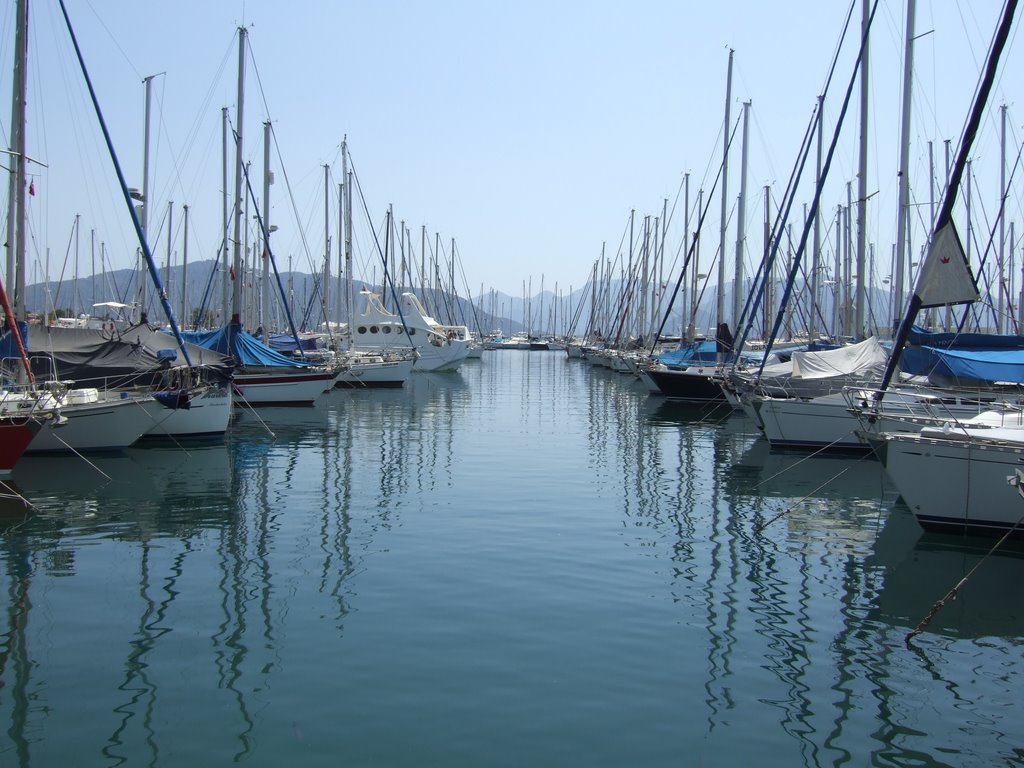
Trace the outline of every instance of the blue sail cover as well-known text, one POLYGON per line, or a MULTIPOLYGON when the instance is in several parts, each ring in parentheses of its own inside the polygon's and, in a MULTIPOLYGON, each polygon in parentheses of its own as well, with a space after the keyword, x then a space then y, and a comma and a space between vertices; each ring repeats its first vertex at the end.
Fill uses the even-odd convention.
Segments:
MULTIPOLYGON (((20 359, 20 353, 13 337, 11 333, 7 330, 0 339, 0 358, 5 358, 20 359)), ((28 350, 28 324, 22 320, 18 325, 23 344, 26 350, 28 350)))
POLYGON ((900 363, 903 372, 912 375, 930 376, 935 379, 951 379, 963 381, 1004 382, 1024 383, 1024 336, 974 333, 959 333, 929 332, 915 325, 908 336, 909 345, 905 348, 900 363))
POLYGON ((1024 349, 1024 336, 1018 335, 1005 335, 974 333, 929 332, 915 325, 908 336, 909 345, 949 349, 966 349, 981 350, 1004 349, 1024 349))
POLYGON ((657 356, 657 360, 668 367, 677 367, 696 366, 717 363, 717 346, 715 340, 696 341, 678 349, 665 352, 657 356))
POLYGON ((955 379, 961 381, 1024 383, 1024 349, 999 349, 979 350, 941 349, 933 347, 907 347, 900 362, 905 373, 955 379))
POLYGON ((240 365, 302 368, 309 367, 310 363, 293 359, 283 355, 264 345, 254 337, 243 330, 239 324, 230 323, 221 329, 204 332, 181 332, 185 340, 205 348, 233 357, 240 365))
POLYGON ((308 352, 317 350, 317 336, 305 338, 300 337, 297 344, 294 336, 290 334, 275 334, 273 335, 268 335, 268 344, 273 350, 284 353, 290 353, 300 350, 308 352))

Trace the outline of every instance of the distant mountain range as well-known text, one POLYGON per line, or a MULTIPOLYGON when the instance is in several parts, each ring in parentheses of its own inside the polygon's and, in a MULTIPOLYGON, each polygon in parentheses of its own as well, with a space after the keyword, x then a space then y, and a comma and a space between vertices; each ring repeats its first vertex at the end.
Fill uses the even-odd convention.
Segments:
MULTIPOLYGON (((548 290, 523 299, 493 290, 471 300, 442 291, 414 291, 439 322, 464 324, 481 333, 500 331, 506 334, 527 331, 542 335, 586 332, 590 321, 591 301, 589 287, 558 297, 548 290)), ((111 301, 135 306, 140 302, 139 275, 132 270, 124 269, 61 283, 37 283, 26 287, 26 306, 30 312, 79 315, 93 313, 93 304, 111 301)), ((199 307, 205 308, 206 325, 221 325, 221 281, 216 261, 204 260, 187 265, 187 311, 193 324, 199 307)), ((313 331, 321 324, 321 276, 295 271, 279 275, 297 327, 313 331)), ((247 276, 243 288, 243 323, 255 329, 262 278, 247 276)), ((696 323, 698 333, 715 334, 715 286, 707 286, 696 323)), ((182 266, 160 271, 174 313, 182 313, 182 266)), ((279 286, 271 273, 270 325, 286 327, 279 286)), ((889 293, 872 288, 870 294, 875 324, 887 323, 889 293)), ((143 275, 149 320, 163 323, 164 317, 147 273, 143 275)), ((681 299, 677 298, 663 334, 679 334, 682 328, 681 299)), ((337 302, 338 281, 332 276, 329 287, 332 321, 343 320, 344 306, 337 302)), ((831 324, 832 313, 830 297, 824 296, 817 325, 819 329, 831 324)), ((806 327, 806 308, 793 311, 790 324, 795 333, 806 327)), ((353 285, 356 312, 361 311, 360 290, 380 290, 358 280, 353 285)), ((613 314, 621 286, 615 281, 611 287, 613 314)), ((602 332, 607 336, 616 336, 618 320, 602 332)), ((731 282, 726 289, 726 307, 732 307, 731 282)), ((388 308, 394 305, 390 295, 383 297, 388 308)), ((660 324, 663 309, 655 317, 660 324)))

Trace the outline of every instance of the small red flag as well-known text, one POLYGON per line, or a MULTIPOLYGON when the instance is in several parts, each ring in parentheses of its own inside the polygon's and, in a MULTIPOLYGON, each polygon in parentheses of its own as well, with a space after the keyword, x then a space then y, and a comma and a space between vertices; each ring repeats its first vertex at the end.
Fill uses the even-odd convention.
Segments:
POLYGON ((30 180, 30 183, 28 191, 30 196, 34 196, 35 194, 34 180, 30 180))
POLYGON ((235 279, 235 272, 233 266, 229 268, 230 278, 233 282, 235 279))

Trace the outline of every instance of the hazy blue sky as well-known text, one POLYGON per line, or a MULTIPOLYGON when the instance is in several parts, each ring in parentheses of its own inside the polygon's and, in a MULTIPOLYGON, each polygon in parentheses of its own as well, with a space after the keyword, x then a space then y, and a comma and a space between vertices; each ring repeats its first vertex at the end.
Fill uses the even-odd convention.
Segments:
MULTIPOLYGON (((374 227, 380 227, 388 203, 411 230, 418 253, 421 224, 448 249, 454 236, 471 291, 494 287, 517 296, 530 276, 534 287, 581 287, 605 241, 609 258, 619 249, 632 208, 639 223, 676 202, 684 172, 690 172, 692 196, 710 183, 720 159, 728 48, 734 49, 733 120, 745 100, 753 101, 749 144, 748 259, 759 254, 765 184, 780 196, 850 7, 844 2, 550 2, 351 2, 68 0, 69 10, 130 183, 141 187, 143 76, 155 74, 152 167, 154 250, 162 264, 166 253, 166 203, 174 201, 175 261, 182 257, 181 204, 191 206, 189 260, 212 257, 220 239, 221 107, 235 108, 238 24, 251 30, 243 142, 258 185, 262 167, 262 121, 272 119, 276 138, 271 218, 280 228, 273 241, 279 264, 309 270, 324 254, 323 165, 329 164, 332 186, 341 180, 339 145, 346 134, 374 227)), ((81 214, 80 270, 88 272, 91 229, 116 268, 132 263, 135 244, 55 0, 32 0, 28 153, 49 165, 34 170, 32 263, 42 264, 49 249, 51 277, 60 275, 76 214, 81 214)), ((991 0, 919 0, 912 172, 916 202, 928 204, 927 140, 936 142, 937 175, 943 176, 945 139, 954 150, 1001 5, 991 0)), ((881 0, 872 38, 868 238, 887 259, 896 223, 895 193, 905 4, 881 0)), ((976 203, 993 216, 998 202, 999 117, 993 111, 975 148, 976 203)), ((833 213, 857 171, 857 100, 836 156, 825 208, 833 213)), ((1012 39, 994 100, 1009 105, 1011 159, 1021 138, 1016 100, 1022 53, 1012 39)), ((831 133, 856 47, 848 42, 825 113, 831 133)), ((358 276, 372 276, 370 224, 357 204, 358 276)), ((740 163, 738 145, 729 166, 730 240, 734 235, 740 163)), ((11 61, 14 0, 6 0, 0 61, 11 61)), ((668 252, 677 250, 683 223, 681 198, 669 232, 668 252)), ((718 240, 718 200, 709 218, 705 264, 718 240)), ((1020 194, 1012 193, 1007 216, 1020 221, 1020 194)), ((4 141, 10 128, 7 108, 0 110, 4 141)))

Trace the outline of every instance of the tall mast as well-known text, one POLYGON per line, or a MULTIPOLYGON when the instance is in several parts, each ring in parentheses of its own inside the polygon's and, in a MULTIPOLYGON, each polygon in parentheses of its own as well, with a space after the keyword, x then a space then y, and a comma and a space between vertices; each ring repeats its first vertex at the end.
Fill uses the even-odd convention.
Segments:
MULTIPOLYGON (((1021 257, 1021 270, 1020 285, 1018 297, 1018 305, 1017 309, 1018 315, 1018 334, 1024 327, 1024 250, 1022 250, 1021 257)), ((1011 224, 1011 245, 1015 242, 1013 235, 1013 229, 1011 224)))
MULTIPOLYGON (((663 198, 663 210, 661 220, 662 229, 659 256, 658 279, 658 305, 656 310, 652 309, 651 324, 652 329, 656 329, 657 318, 655 311, 659 313, 665 305, 664 290, 663 284, 665 283, 664 272, 664 254, 667 235, 667 210, 668 198, 663 198)), ((656 343, 658 339, 654 338, 651 343, 656 343)))
POLYGON ((656 216, 654 220, 652 238, 653 236, 652 259, 650 276, 645 288, 645 296, 649 298, 649 315, 643 318, 649 333, 656 330, 655 324, 656 320, 655 315, 658 295, 660 291, 659 248, 659 235, 660 217, 656 216))
POLYGON ((344 257, 344 214, 343 181, 338 186, 337 233, 337 240, 339 244, 337 261, 336 290, 336 301, 337 311, 335 315, 340 325, 343 315, 343 299, 345 295, 343 281, 345 273, 343 261, 344 257))
POLYGON ((7 283, 13 286, 13 313, 17 321, 24 321, 26 317, 24 294, 25 282, 25 240, 24 236, 26 159, 25 118, 27 91, 28 5, 28 0, 18 0, 16 8, 16 25, 10 150, 12 166, 9 179, 8 221, 6 246, 7 256, 7 283))
POLYGON ((834 339, 838 339, 842 334, 842 329, 840 325, 840 310, 842 302, 842 260, 843 238, 842 232, 843 228, 843 209, 841 205, 837 205, 835 230, 836 236, 834 259, 833 284, 834 282, 832 322, 832 334, 834 339))
POLYGON ((862 0, 862 53, 860 77, 861 93, 860 134, 860 148, 858 182, 857 232, 855 314, 852 333, 855 340, 864 340, 865 329, 866 273, 867 269, 866 238, 867 178, 869 79, 869 39, 870 17, 869 0, 862 0))
POLYGON ((763 233, 765 273, 764 280, 763 316, 762 321, 763 326, 762 337, 766 342, 769 338, 772 321, 775 312, 774 301, 775 303, 774 264, 770 264, 768 259, 771 249, 771 208, 770 185, 765 185, 764 192, 763 233))
POLYGON ((856 331, 853 327, 854 319, 854 302, 855 304, 853 277, 854 258, 853 215, 852 183, 847 181, 847 202, 844 219, 845 233, 844 241, 843 278, 842 282, 844 290, 843 315, 842 325, 846 336, 856 337, 856 331))
POLYGON ((1007 108, 1005 104, 1000 106, 1001 129, 1000 156, 1000 197, 999 220, 999 247, 996 288, 998 294, 997 301, 997 318, 996 329, 997 333, 1002 334, 1005 328, 1005 311, 1004 288, 1007 276, 1007 266, 1005 248, 1005 204, 1007 195, 1006 178, 1006 112, 1007 108))
POLYGON ((435 244, 433 258, 433 274, 432 303, 428 307, 430 314, 436 317, 439 313, 437 311, 438 303, 438 291, 440 290, 441 284, 439 271, 440 267, 440 251, 439 232, 435 232, 435 244))
MULTIPOLYGON (((250 219, 250 206, 253 201, 253 196, 247 188, 243 188, 242 208, 241 219, 243 223, 241 248, 242 258, 242 268, 239 274, 243 292, 241 316, 247 318, 256 317, 255 308, 257 293, 252 290, 244 292, 247 281, 250 286, 255 286, 257 281, 255 276, 256 272, 253 262, 253 253, 249 241, 251 228, 248 223, 250 219)), ((250 178, 252 161, 246 161, 244 165, 243 178, 250 178)))
POLYGON ((274 228, 271 224, 270 213, 270 187, 273 182, 273 174, 270 167, 271 123, 267 120, 264 124, 264 159, 263 209, 262 213, 266 239, 263 244, 262 261, 262 276, 260 313, 259 324, 262 329, 262 343, 267 344, 269 340, 268 326, 269 322, 270 288, 270 251, 269 236, 274 228))
MULTIPOLYGON (((729 49, 725 113, 723 128, 723 158, 721 179, 722 183, 721 200, 720 241, 716 316, 718 325, 727 322, 725 311, 725 292, 726 270, 725 259, 727 232, 728 196, 728 154, 730 133, 731 109, 731 92, 733 61, 734 50, 729 49)), ((734 291, 738 290, 738 286, 734 286, 734 291)))
POLYGON ((236 153, 235 158, 235 191, 233 213, 233 256, 232 263, 233 273, 231 317, 231 324, 241 324, 242 257, 241 252, 242 226, 243 162, 244 80, 245 74, 245 50, 247 33, 245 27, 239 27, 238 74, 235 132, 236 153))
MULTIPOLYGON (((689 243, 690 192, 689 172, 685 172, 684 177, 684 227, 682 249, 682 253, 688 253, 689 243)), ((693 340, 688 336, 689 300, 689 293, 688 284, 684 284, 682 292, 683 296, 680 318, 680 333, 681 339, 693 340)), ((696 270, 696 263, 689 266, 692 273, 696 270)))
MULTIPOLYGON (((701 242, 699 230, 693 234, 697 240, 693 247, 694 253, 692 279, 691 288, 690 311, 688 330, 688 338, 693 341, 696 337, 697 330, 696 326, 698 307, 698 283, 701 277, 699 272, 700 254, 700 248, 701 242)), ((703 211, 703 189, 698 189, 696 211, 703 211)))
MULTIPOLYGON (((407 229, 404 220, 400 220, 400 260, 397 275, 398 291, 400 295, 406 286, 407 258, 407 229)), ((411 248, 411 241, 408 246, 411 248)))
POLYGON ((426 306, 427 275, 426 268, 426 226, 421 224, 421 229, 420 284, 421 297, 426 306))
POLYGON ((227 107, 222 107, 222 237, 220 254, 222 279, 221 284, 222 293, 220 322, 223 324, 227 319, 229 310, 229 283, 230 285, 228 252, 229 218, 228 157, 228 132, 229 120, 227 107))
POLYGON ((168 201, 167 218, 167 250, 165 260, 165 273, 164 282, 169 294, 170 280, 170 272, 172 264, 172 244, 173 229, 172 225, 173 205, 173 201, 168 201))
MULTIPOLYGON (((820 289, 821 249, 821 235, 820 230, 821 216, 820 207, 816 207, 813 228, 813 246, 811 280, 811 290, 808 335, 811 342, 818 338, 817 325, 820 289)), ((824 96, 819 94, 818 102, 817 138, 816 153, 816 183, 821 184, 822 166, 823 134, 823 108, 824 96)), ((766 196, 769 191, 766 186, 766 196)))
POLYGON ((81 310, 78 281, 79 271, 79 246, 80 224, 80 214, 76 214, 74 228, 75 235, 74 248, 74 275, 73 284, 74 286, 70 306, 73 317, 77 317, 81 310))
MULTIPOLYGON (((148 213, 150 205, 149 178, 150 135, 151 113, 151 95, 153 75, 144 78, 145 107, 144 112, 144 139, 143 180, 141 204, 138 208, 141 229, 148 242, 148 213)), ((143 323, 147 322, 146 302, 147 286, 148 284, 140 261, 138 278, 138 290, 139 320, 143 323)))
POLYGON ((640 268, 641 272, 641 277, 638 285, 639 303, 637 310, 635 326, 638 337, 644 333, 644 325, 647 319, 647 295, 649 288, 650 252, 651 248, 650 241, 651 226, 650 215, 644 215, 644 237, 642 249, 642 256, 640 268))
MULTIPOLYGON (((541 275, 539 301, 538 322, 537 335, 543 335, 544 331, 543 302, 544 278, 544 272, 541 275)), ((531 309, 531 332, 533 315, 531 309)), ((532 301, 532 287, 531 289, 531 303, 532 301)))
POLYGON ((346 298, 347 310, 348 337, 351 344, 353 322, 354 322, 352 269, 352 217, 351 206, 352 192, 351 188, 352 184, 351 174, 348 169, 347 150, 347 142, 343 140, 342 147, 342 171, 344 187, 344 255, 345 263, 344 268, 348 283, 348 294, 346 298))
POLYGON ((183 325, 188 325, 188 317, 187 313, 188 305, 188 293, 187 270, 188 256, 189 212, 189 205, 183 204, 183 255, 182 288, 181 321, 183 325))
POLYGON ((329 165, 324 163, 324 192, 325 196, 324 213, 325 251, 323 273, 323 308, 324 320, 328 322, 329 328, 330 310, 330 231, 329 206, 329 165))
MULTIPOLYGON (((903 308, 903 298, 905 290, 905 265, 908 260, 907 223, 909 212, 909 155, 911 120, 911 105, 913 66, 913 47, 915 24, 915 12, 916 0, 908 0, 906 25, 902 104, 901 138, 898 179, 898 213, 895 255, 895 280, 893 310, 893 330, 897 327, 903 308)), ((968 248, 970 248, 970 231, 968 227, 968 248)))
POLYGON ((96 304, 96 275, 95 252, 95 229, 90 229, 90 247, 91 273, 92 277, 90 281, 91 291, 90 308, 96 304))
POLYGON ((748 144, 748 135, 749 113, 752 102, 748 100, 743 103, 743 129, 741 159, 741 174, 737 213, 735 264, 732 319, 734 323, 738 323, 742 309, 742 299, 741 290, 744 278, 744 271, 743 254, 745 235, 745 208, 747 189, 748 144))
MULTIPOLYGON (((629 292, 634 269, 634 260, 635 238, 634 232, 635 226, 635 209, 631 209, 630 222, 629 250, 628 265, 621 281, 621 291, 629 292)), ((630 329, 630 321, 633 309, 631 299, 631 293, 623 293, 624 303, 624 307, 623 318, 619 325, 621 336, 621 329, 625 327, 627 336, 627 342, 630 329)), ((621 343, 621 338, 615 338, 617 344, 621 343)))

